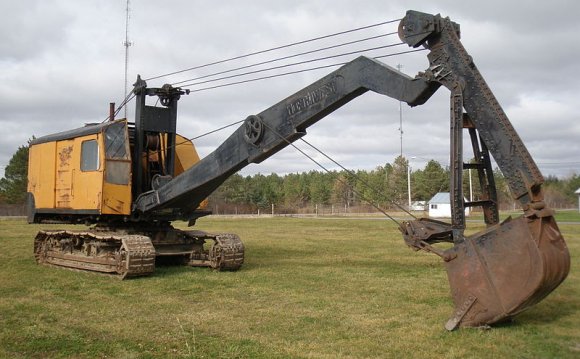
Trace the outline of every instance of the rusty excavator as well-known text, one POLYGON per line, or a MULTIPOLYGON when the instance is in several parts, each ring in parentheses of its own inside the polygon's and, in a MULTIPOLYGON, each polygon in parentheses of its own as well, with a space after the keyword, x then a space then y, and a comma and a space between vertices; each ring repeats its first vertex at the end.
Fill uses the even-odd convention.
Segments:
POLYGON ((412 248, 433 253, 441 257, 447 271, 455 310, 446 325, 447 329, 489 325, 507 320, 546 297, 567 277, 570 265, 569 252, 550 208, 543 201, 543 177, 523 143, 461 42, 459 25, 448 18, 409 10, 399 24, 399 38, 411 48, 423 47, 428 50, 429 67, 413 78, 374 59, 360 56, 308 86, 256 115, 252 115, 211 154, 200 160, 192 143, 176 133, 178 99, 189 92, 179 87, 150 88, 139 77, 133 90, 136 100, 135 120, 118 119, 38 138, 31 142, 29 158, 28 219, 30 223, 85 223, 93 226, 86 230, 41 230, 34 241, 34 254, 38 263, 112 274, 123 278, 150 275, 154 271, 156 257, 171 256, 193 266, 206 266, 220 270, 238 270, 244 262, 244 247, 238 235, 206 233, 198 230, 178 230, 171 225, 171 221, 184 220, 193 225, 198 218, 209 214, 205 199, 229 177, 251 163, 260 163, 306 134, 307 127, 369 90, 415 106, 423 105, 442 85, 450 91, 450 150, 452 223, 423 218, 403 222, 400 227, 405 243, 412 248), (491 156, 507 180, 512 194, 522 206, 523 215, 500 222, 491 156), (475 169, 482 194, 478 201, 465 202, 462 190, 464 169, 475 169), (466 236, 465 207, 482 207, 486 230, 466 236), (475 161, 464 163, 463 135, 468 133, 475 161), (159 98, 161 107, 145 105, 149 96, 159 98), (439 242, 451 243, 444 250, 439 242))

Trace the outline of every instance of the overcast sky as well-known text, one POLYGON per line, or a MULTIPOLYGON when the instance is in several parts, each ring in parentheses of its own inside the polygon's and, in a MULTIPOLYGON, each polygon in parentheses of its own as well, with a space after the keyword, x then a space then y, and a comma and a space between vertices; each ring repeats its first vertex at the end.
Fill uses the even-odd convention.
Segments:
MULTIPOLYGON (((564 177, 580 171, 580 88, 578 77, 580 66, 580 1, 529 1, 376 0, 282 1, 172 1, 132 0, 131 5, 129 63, 129 84, 133 83, 137 75, 147 78, 243 54, 403 17, 408 9, 441 14, 460 24, 464 44, 544 174, 564 177)), ((29 139, 101 121, 108 115, 108 102, 122 102, 124 92, 125 0, 39 1, 0 1, 0 177, 13 153, 29 139)), ((373 94, 365 94, 309 129, 306 139, 351 169, 369 169, 392 162, 400 153, 399 102, 373 94)), ((180 99, 178 130, 182 135, 191 138, 258 113, 331 71, 327 69, 252 83, 193 93, 180 99)), ((430 158, 447 165, 449 154, 449 93, 441 88, 427 104, 412 109, 403 103, 403 152, 414 168, 421 168, 430 158)), ((159 86, 297 53, 396 31, 397 22, 236 61, 149 81, 149 86, 159 86)), ((250 165, 243 174, 319 170, 317 166, 290 147, 260 165, 250 165)), ((378 39, 268 65, 261 68, 400 42, 396 36, 385 36, 378 39)), ((402 65, 402 71, 412 76, 427 67, 426 51, 381 59, 390 66, 402 65)), ((200 153, 204 157, 221 143, 234 128, 195 141, 200 153)), ((357 56, 351 55, 277 71, 282 72, 347 61, 357 56)), ((374 57, 407 49, 403 46, 365 53, 374 57)), ((234 81, 230 80, 197 86, 192 89, 234 81)), ((129 117, 134 114, 133 101, 129 106, 129 117)))

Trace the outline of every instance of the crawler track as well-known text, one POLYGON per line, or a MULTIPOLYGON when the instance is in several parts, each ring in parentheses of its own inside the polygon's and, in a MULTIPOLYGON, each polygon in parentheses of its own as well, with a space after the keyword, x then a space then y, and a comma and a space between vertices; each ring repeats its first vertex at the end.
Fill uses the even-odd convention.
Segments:
POLYGON ((200 231, 182 231, 169 226, 146 229, 124 228, 116 231, 106 228, 98 227, 83 231, 57 230, 48 231, 44 230, 40 231, 35 238, 34 253, 37 263, 79 270, 103 273, 116 276, 122 279, 150 275, 155 271, 155 257, 175 257, 182 258, 181 263, 192 266, 209 267, 216 270, 233 271, 238 270, 244 262, 244 247, 239 237, 234 234, 211 234, 200 231), (207 241, 214 242, 207 248, 203 247, 207 241))
POLYGON ((89 271, 94 271, 118 276, 123 279, 129 277, 145 276, 154 272, 155 266, 155 249, 147 236, 88 231, 54 230, 56 231, 40 231, 35 238, 34 253, 38 263, 89 271))
POLYGON ((244 248, 243 244, 238 236, 234 234, 218 234, 210 237, 214 242, 209 251, 208 256, 211 268, 218 270, 234 271, 240 268, 244 261, 244 248))

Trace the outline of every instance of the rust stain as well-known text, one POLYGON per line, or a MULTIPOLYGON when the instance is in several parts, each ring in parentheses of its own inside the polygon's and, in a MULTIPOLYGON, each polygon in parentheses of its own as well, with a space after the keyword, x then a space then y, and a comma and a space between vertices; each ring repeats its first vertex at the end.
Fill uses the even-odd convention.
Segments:
POLYGON ((72 154, 71 156, 73 150, 72 146, 68 146, 63 148, 62 149, 59 153, 60 167, 66 167, 69 165, 68 162, 72 156, 72 154))

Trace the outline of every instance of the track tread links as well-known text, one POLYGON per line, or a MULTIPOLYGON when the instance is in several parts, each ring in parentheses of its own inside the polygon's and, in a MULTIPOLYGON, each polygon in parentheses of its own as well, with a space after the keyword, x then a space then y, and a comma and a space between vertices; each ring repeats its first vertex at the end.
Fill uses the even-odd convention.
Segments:
MULTIPOLYGON (((37 263, 77 270, 97 272, 116 276, 121 279, 151 275, 155 269, 155 259, 158 254, 149 236, 142 234, 123 234, 112 232, 88 230, 82 231, 60 230, 40 230, 35 238, 34 253, 37 263)), ((191 239, 204 241, 209 239, 213 241, 213 245, 207 250, 198 253, 197 247, 191 249, 191 258, 204 258, 202 261, 191 261, 189 265, 210 267, 216 270, 225 271, 234 271, 239 269, 244 261, 244 245, 236 234, 210 234, 199 231, 193 231, 183 232, 179 231, 191 239)))
POLYGON ((122 279, 132 277, 151 275, 155 268, 155 249, 147 236, 139 235, 120 235, 113 233, 86 231, 52 230, 48 231, 42 230, 37 233, 34 246, 36 261, 41 264, 46 264, 80 270, 100 272, 118 276, 122 279))
POLYGON ((244 261, 244 245, 238 236, 234 234, 219 234, 214 237, 215 244, 211 248, 209 258, 210 256, 211 267, 218 270, 231 271, 238 270, 242 265, 244 261))

